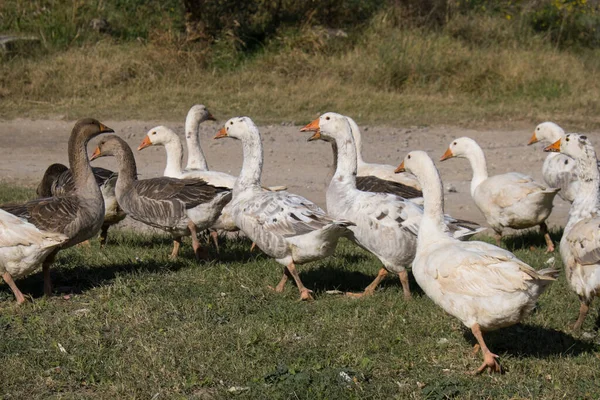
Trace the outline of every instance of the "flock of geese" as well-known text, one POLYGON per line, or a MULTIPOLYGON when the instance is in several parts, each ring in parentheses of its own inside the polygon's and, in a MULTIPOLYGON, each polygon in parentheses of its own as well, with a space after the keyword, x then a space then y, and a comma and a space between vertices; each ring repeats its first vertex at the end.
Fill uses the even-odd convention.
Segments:
MULTIPOLYGON (((399 167, 364 162, 360 130, 352 118, 327 112, 300 130, 313 133, 309 140, 324 140, 332 145, 336 168, 326 193, 327 212, 303 197, 287 192, 284 187, 262 187, 263 149, 259 129, 249 117, 230 118, 214 137, 241 140, 244 162, 238 177, 209 169, 199 142, 199 125, 212 117, 203 105, 192 106, 186 119, 187 165, 183 165, 183 146, 177 134, 164 125, 150 129, 137 150, 152 146, 165 146, 168 161, 162 178, 139 179, 132 149, 117 135, 105 135, 89 159, 86 146, 91 138, 114 131, 93 118, 77 120, 68 143, 69 167, 54 163, 47 170, 38 188, 38 199, 19 204, 0 205, 0 272, 20 304, 26 300, 13 280, 30 273, 42 264, 45 295, 51 295, 50 267, 58 251, 86 241, 101 231, 101 246, 106 244, 108 228, 127 216, 170 233, 175 243, 170 257, 177 257, 183 236, 191 236, 195 256, 201 260, 208 255, 198 239, 199 231, 242 231, 258 248, 283 266, 283 274, 274 291, 282 292, 289 278, 294 280, 302 300, 312 300, 311 291, 303 285, 296 266, 332 255, 342 236, 375 255, 383 264, 374 281, 357 297, 373 294, 378 284, 389 272, 398 275, 407 300, 411 295, 406 267, 412 266, 413 277, 429 298, 472 330, 484 357, 478 371, 502 372, 497 357, 487 347, 481 333, 518 323, 530 313, 542 292, 559 275, 556 269, 535 270, 507 250, 485 242, 464 240, 485 229, 474 223, 444 215, 443 184, 432 159, 423 151, 408 152, 399 167), (118 172, 91 167, 90 160, 110 156, 117 158, 118 172)), ((600 293, 600 258, 599 173, 595 151, 586 135, 566 134, 558 125, 548 122, 538 125, 530 142, 549 141, 548 154, 542 170, 547 186, 517 172, 488 176, 484 152, 473 139, 463 137, 453 140, 441 159, 467 158, 472 168, 471 196, 499 238, 505 228, 521 229, 539 226, 546 239, 548 252, 555 250, 545 223, 557 194, 573 204, 559 245, 568 282, 582 302, 575 329, 580 329, 593 298, 600 293)))

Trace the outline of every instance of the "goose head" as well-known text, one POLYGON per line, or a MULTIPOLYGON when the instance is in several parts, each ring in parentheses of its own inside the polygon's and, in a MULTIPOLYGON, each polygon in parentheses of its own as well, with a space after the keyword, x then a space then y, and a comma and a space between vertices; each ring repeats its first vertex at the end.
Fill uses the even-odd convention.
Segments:
POLYGON ((260 137, 258 129, 253 121, 248 117, 235 117, 228 120, 223 127, 218 132, 214 139, 218 139, 228 137, 240 140, 248 139, 256 137, 260 137))
POLYGON ((426 152, 417 150, 418 151, 412 151, 406 155, 404 159, 400 165, 396 169, 394 173, 409 172, 415 175, 419 180, 422 176, 425 169, 434 166, 433 162, 429 156, 426 152))
POLYGON ((592 152, 595 159, 595 152, 593 147, 587 136, 573 133, 570 133, 545 148, 544 151, 549 152, 558 152, 563 153, 575 159, 584 159, 590 157, 592 152))
POLYGON ((124 151, 123 150, 129 147, 127 143, 122 139, 115 135, 108 135, 99 141, 95 150, 91 156, 89 160, 94 160, 101 157, 116 156, 124 151))
POLYGON ((179 141, 177 134, 172 130, 164 126, 158 126, 149 130, 142 142, 138 147, 138 151, 150 146, 156 145, 160 145, 164 146, 169 143, 175 140, 179 141))
POLYGON ((308 124, 299 131, 304 132, 315 132, 307 141, 322 140, 330 142, 334 142, 337 140, 352 140, 351 128, 348 120, 345 116, 331 112, 327 112, 308 124))
POLYGON ((553 143, 563 137, 565 133, 563 129, 555 123, 547 121, 540 124, 536 127, 528 144, 529 145, 533 144, 540 141, 553 143))
POLYGON ((36 194, 40 197, 51 197, 52 195, 51 189, 52 185, 58 178, 62 173, 68 170, 68 167, 62 164, 58 163, 54 163, 49 166, 46 170, 42 179, 36 190, 36 194))
POLYGON ((444 153, 440 159, 440 161, 443 161, 453 157, 466 158, 476 149, 480 147, 473 139, 466 137, 462 137, 456 139, 452 141, 445 153, 444 153))
POLYGON ((113 129, 109 128, 97 120, 92 118, 85 118, 77 121, 72 131, 72 135, 84 139, 86 142, 98 135, 104 133, 112 133, 115 131, 113 129))

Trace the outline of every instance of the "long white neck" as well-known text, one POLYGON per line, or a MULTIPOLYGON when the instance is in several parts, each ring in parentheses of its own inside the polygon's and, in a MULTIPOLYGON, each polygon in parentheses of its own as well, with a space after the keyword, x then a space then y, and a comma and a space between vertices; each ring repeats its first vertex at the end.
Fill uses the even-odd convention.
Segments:
POLYGON ((565 228, 565 232, 572 226, 583 219, 596 215, 600 213, 600 201, 599 197, 600 193, 599 185, 600 179, 600 174, 598 170, 596 155, 593 148, 587 146, 585 156, 576 160, 576 168, 579 184, 579 189, 572 204, 570 209, 568 222, 565 228))
POLYGON ((473 173, 470 190, 471 190, 471 195, 473 196, 477 187, 484 181, 488 178, 487 164, 483 150, 478 146, 472 146, 469 152, 464 156, 467 158, 471 165, 473 173))
POLYGON ((200 144, 199 132, 200 122, 200 116, 195 113, 191 113, 186 117, 185 132, 188 154, 186 169, 191 170, 197 170, 208 171, 208 165, 200 144))
POLYGON ((164 176, 169 177, 177 177, 181 176, 183 160, 183 146, 179 138, 175 138, 170 140, 164 144, 167 156, 167 162, 166 167, 164 172, 164 176))
POLYGON ((439 172, 430 158, 423 160, 418 171, 416 171, 416 175, 422 187, 424 202, 424 213, 419 230, 419 246, 438 241, 442 238, 451 238, 446 232, 447 231, 444 221, 444 203, 442 183, 439 172))
POLYGON ((356 151, 356 158, 358 164, 365 164, 362 155, 362 136, 359 128, 355 121, 351 118, 347 118, 348 122, 350 126, 352 135, 354 140, 354 143, 356 151))
POLYGON ((260 133, 256 127, 249 127, 248 129, 254 131, 241 138, 243 150, 243 163, 241 171, 234 186, 234 193, 249 189, 262 190, 260 185, 263 162, 263 148, 260 133))
POLYGON ((332 184, 348 186, 351 188, 356 189, 357 159, 357 152, 352 138, 348 137, 349 138, 336 138, 334 144, 333 142, 334 159, 336 166, 336 170, 332 180, 332 184))

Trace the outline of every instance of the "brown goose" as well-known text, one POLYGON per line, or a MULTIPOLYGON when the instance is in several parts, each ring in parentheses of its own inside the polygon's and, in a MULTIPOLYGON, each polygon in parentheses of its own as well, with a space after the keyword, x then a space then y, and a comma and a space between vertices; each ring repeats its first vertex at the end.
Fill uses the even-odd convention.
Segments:
POLYGON ((119 166, 119 172, 115 189, 117 201, 129 216, 148 225, 167 231, 174 237, 174 247, 171 255, 172 259, 177 258, 182 236, 191 235, 193 248, 197 259, 205 257, 197 238, 197 231, 206 229, 215 223, 222 209, 231 199, 231 189, 210 185, 201 179, 179 179, 166 177, 138 180, 135 160, 131 149, 126 142, 116 136, 111 135, 101 141, 92 156, 91 160, 105 156, 116 156, 119 166))
MULTIPOLYGON (((101 247, 105 246, 107 239, 107 234, 109 227, 118 223, 123 220, 126 216, 125 212, 120 207, 115 196, 115 185, 117 177, 116 173, 110 170, 99 167, 93 167, 92 170, 97 183, 101 190, 105 205, 105 214, 103 223, 100 234, 100 243, 101 247)), ((41 197, 60 196, 75 189, 75 187, 72 173, 67 167, 59 163, 55 163, 48 167, 37 189, 37 194, 41 197)))
POLYGON ((52 289, 49 269, 58 251, 86 240, 96 235, 101 228, 104 216, 104 203, 101 192, 96 182, 87 156, 86 147, 89 140, 100 134, 114 131, 93 118, 87 118, 77 121, 72 131, 68 144, 69 163, 73 176, 75 189, 59 196, 37 199, 21 204, 7 204, 0 206, 0 208, 28 222, 42 231, 63 234, 69 239, 56 248, 42 260, 44 279, 44 291, 46 295, 51 295, 52 289))

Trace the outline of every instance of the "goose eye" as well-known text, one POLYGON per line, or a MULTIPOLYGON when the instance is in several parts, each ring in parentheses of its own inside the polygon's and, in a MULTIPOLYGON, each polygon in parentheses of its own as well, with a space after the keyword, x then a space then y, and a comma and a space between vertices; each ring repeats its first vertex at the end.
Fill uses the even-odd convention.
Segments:
POLYGON ((152 132, 152 135, 156 135, 156 132, 152 132))
POLYGON ((330 120, 330 117, 328 116, 324 119, 329 120, 330 120))
POLYGON ((233 125, 233 121, 232 122, 231 120, 230 125, 233 125))
POLYGON ((567 136, 565 140, 568 142, 569 141, 569 137, 567 136))
POLYGON ((410 159, 411 159, 411 155, 408 155, 407 158, 410 159))
POLYGON ((583 135, 580 137, 582 140, 586 140, 587 138, 587 136, 583 135))
POLYGON ((536 130, 539 131, 540 129, 540 127, 537 127, 536 130))
POLYGON ((457 145, 457 142, 456 141, 454 142, 453 143, 454 146, 457 145))

